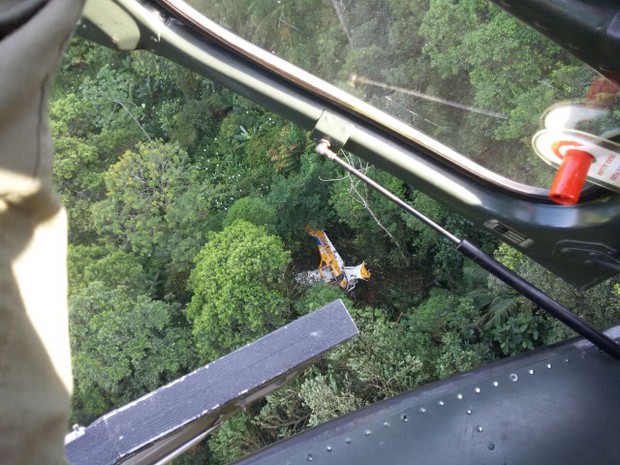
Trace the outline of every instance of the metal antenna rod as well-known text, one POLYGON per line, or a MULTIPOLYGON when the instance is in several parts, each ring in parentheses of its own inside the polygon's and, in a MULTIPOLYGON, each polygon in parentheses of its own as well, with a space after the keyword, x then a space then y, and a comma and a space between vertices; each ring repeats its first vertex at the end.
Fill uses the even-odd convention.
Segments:
POLYGON ((316 152, 320 155, 328 159, 333 161, 340 166, 389 199, 397 204, 406 211, 436 231, 441 235, 447 238, 452 242, 457 245, 462 241, 445 229, 433 221, 416 210, 407 203, 385 188, 343 160, 334 152, 330 148, 330 142, 323 138, 316 147, 316 152))
POLYGON ((327 159, 331 160, 393 202, 452 242, 458 251, 507 284, 595 345, 615 359, 620 359, 620 345, 603 333, 597 330, 539 289, 515 273, 468 241, 460 239, 415 209, 410 205, 382 186, 343 160, 334 152, 330 149, 331 143, 326 139, 321 139, 316 147, 316 152, 327 159))

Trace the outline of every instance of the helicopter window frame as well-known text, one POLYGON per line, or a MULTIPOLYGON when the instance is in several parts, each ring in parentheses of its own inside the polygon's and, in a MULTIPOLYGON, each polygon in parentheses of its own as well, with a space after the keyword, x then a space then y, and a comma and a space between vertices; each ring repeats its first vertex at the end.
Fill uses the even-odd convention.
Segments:
MULTIPOLYGON (((177 21, 197 33, 201 38, 217 45, 291 85, 343 112, 355 122, 362 122, 391 139, 396 139, 407 146, 414 153, 421 151, 430 154, 440 160, 453 171, 465 176, 471 180, 483 183, 506 194, 525 200, 542 204, 554 204, 548 197, 549 190, 512 180, 485 167, 422 132, 339 88, 246 40, 213 21, 182 0, 151 0, 177 21)), ((587 183, 581 194, 579 203, 586 203, 610 194, 606 189, 587 183)))

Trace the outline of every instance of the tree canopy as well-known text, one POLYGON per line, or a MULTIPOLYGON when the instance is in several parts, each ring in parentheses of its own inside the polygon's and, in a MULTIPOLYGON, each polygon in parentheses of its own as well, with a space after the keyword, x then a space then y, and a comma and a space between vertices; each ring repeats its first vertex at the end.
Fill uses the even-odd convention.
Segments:
POLYGON ((213 233, 195 259, 196 265, 190 275, 188 283, 193 295, 186 312, 193 324, 193 332, 198 352, 208 360, 214 360, 284 324, 288 313, 284 284, 285 274, 290 261, 290 253, 284 250, 282 242, 278 237, 268 234, 265 229, 238 218, 229 226, 217 233, 213 233))
MULTIPOLYGON (((69 212, 70 234, 69 262, 71 338, 76 389, 73 417, 82 424, 339 297, 343 299, 360 329, 361 337, 331 352, 299 378, 232 419, 178 463, 226 463, 257 448, 367 404, 441 378, 568 337, 571 333, 480 269, 462 259, 449 243, 317 155, 306 131, 210 81, 145 52, 119 53, 76 39, 68 52, 49 108, 56 149, 54 179, 69 212), (365 260, 373 276, 348 295, 337 287, 303 287, 294 281, 295 273, 315 269, 320 259, 314 242, 305 232, 306 225, 325 230, 348 266, 365 260)), ((536 129, 541 111, 557 99, 584 98, 593 73, 485 0, 361 0, 213 1, 193 0, 193 4, 233 30, 241 30, 258 44, 371 102, 505 175, 519 174, 523 182, 540 180, 522 135, 536 129), (466 105, 493 109, 508 117, 495 119, 422 100, 397 89, 445 95, 466 105), (503 159, 492 158, 488 149, 500 143, 507 148, 503 159), (384 84, 380 88, 361 81, 350 87, 352 74, 384 84), (388 51, 396 51, 397 60, 388 59, 388 51)), ((347 152, 342 155, 455 234, 472 241, 601 328, 620 319, 620 284, 613 279, 586 293, 577 292, 510 247, 501 244, 423 193, 347 152)))

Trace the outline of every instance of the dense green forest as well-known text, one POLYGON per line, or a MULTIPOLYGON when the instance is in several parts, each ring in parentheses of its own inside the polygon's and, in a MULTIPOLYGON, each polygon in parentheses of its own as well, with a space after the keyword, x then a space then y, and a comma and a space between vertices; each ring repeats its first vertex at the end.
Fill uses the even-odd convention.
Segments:
MULTIPOLYGON (((376 401, 477 366, 569 337, 571 333, 485 272, 460 257, 449 244, 384 199, 354 183, 329 162, 316 156, 307 132, 212 82, 146 52, 118 53, 76 38, 67 55, 49 107, 56 150, 54 178, 69 213, 70 324, 75 383, 72 421, 84 424, 338 297, 344 300, 361 331, 360 338, 333 351, 294 381, 232 419, 177 463, 222 464, 274 441, 376 401), (296 273, 317 267, 319 256, 305 225, 324 229, 349 264, 367 261, 373 278, 348 295, 338 288, 319 285, 304 287, 293 281, 296 273)), ((541 56, 557 61, 563 53, 485 2, 440 0, 361 0, 349 3, 343 14, 312 18, 319 0, 228 2, 208 2, 213 16, 232 26, 242 23, 252 39, 342 85, 351 73, 362 71, 374 79, 433 92, 442 86, 457 100, 511 115, 492 127, 482 115, 463 115, 464 130, 451 134, 471 149, 501 141, 510 146, 509 156, 524 152, 523 127, 536 129, 541 111, 555 99, 584 97, 591 72, 572 64, 558 65, 550 86, 541 56), (320 43, 298 36, 316 23, 334 32, 320 43), (370 31, 381 30, 384 21, 393 24, 383 43, 364 43, 370 31), (510 68, 511 53, 527 53, 527 67, 510 68), (513 81, 498 83, 494 68, 507 67, 513 81), (387 47, 400 51, 398 67, 382 55, 387 47), (277 18, 295 17, 295 27, 287 30, 277 18), (445 18, 452 16, 470 29, 457 30, 445 18), (509 38, 507 46, 492 39, 498 30, 509 38), (345 64, 338 72, 329 65, 334 58, 345 64), (493 91, 499 84, 511 90, 502 94, 493 91)), ((500 243, 415 189, 351 156, 367 173, 456 234, 474 242, 599 327, 620 322, 619 283, 614 279, 581 294, 509 247, 500 243)), ((417 125, 432 136, 446 129, 455 111, 434 109, 434 120, 446 119, 445 128, 417 125)), ((398 100, 421 114, 429 103, 398 100)), ((365 98, 390 102, 384 90, 365 98)))

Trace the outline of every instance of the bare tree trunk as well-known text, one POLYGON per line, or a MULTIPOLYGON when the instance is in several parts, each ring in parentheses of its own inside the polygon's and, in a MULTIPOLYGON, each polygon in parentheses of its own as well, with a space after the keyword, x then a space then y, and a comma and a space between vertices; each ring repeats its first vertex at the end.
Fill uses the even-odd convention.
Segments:
MULTIPOLYGON (((405 247, 400 242, 387 228, 371 208, 368 198, 368 193, 364 186, 364 193, 360 192, 359 186, 361 182, 360 180, 353 178, 351 174, 347 172, 342 178, 336 179, 326 179, 321 181, 330 182, 334 182, 347 179, 350 184, 348 191, 350 192, 354 201, 364 207, 378 226, 382 229, 394 244, 403 258, 406 266, 409 266, 411 261, 410 257, 405 247)), ((346 154, 342 154, 349 165, 354 165, 354 161, 346 154)), ((367 171, 370 166, 371 165, 367 164, 364 166, 360 166, 358 169, 363 172, 367 171)))
POLYGON ((349 45, 352 41, 352 37, 349 30, 347 23, 345 11, 350 3, 350 0, 345 6, 345 0, 331 0, 332 6, 333 6, 339 21, 342 29, 346 35, 349 43, 349 45))

